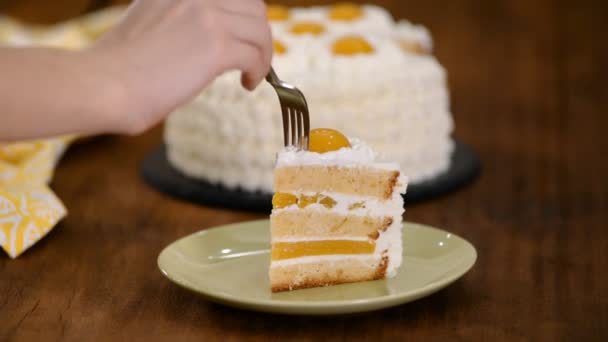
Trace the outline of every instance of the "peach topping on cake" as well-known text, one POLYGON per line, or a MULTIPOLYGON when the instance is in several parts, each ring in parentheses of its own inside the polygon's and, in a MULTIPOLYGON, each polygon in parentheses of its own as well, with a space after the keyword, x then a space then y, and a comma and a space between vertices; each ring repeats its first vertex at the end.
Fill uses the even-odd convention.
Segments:
POLYGON ((273 52, 278 55, 281 55, 286 53, 287 52, 287 48, 282 42, 277 40, 273 40, 273 52))
POLYGON ((278 5, 268 5, 267 10, 267 16, 270 22, 271 21, 284 21, 288 20, 289 16, 289 10, 287 7, 278 5))
POLYGON ((340 132, 336 130, 327 128, 318 128, 310 131, 309 136, 309 151, 313 152, 322 153, 333 151, 346 147, 351 147, 349 140, 340 132))
POLYGON ((341 3, 333 6, 332 7, 329 12, 329 18, 336 21, 352 21, 362 17, 364 13, 362 8, 359 5, 351 3, 341 3))
POLYGON ((318 23, 310 21, 303 21, 296 23, 291 27, 290 32, 294 34, 307 34, 318 35, 322 33, 326 30, 324 26, 318 23))
POLYGON ((337 55, 346 55, 365 54, 369 54, 374 52, 374 48, 363 38, 359 36, 347 36, 339 39, 334 42, 333 47, 333 53, 337 55))

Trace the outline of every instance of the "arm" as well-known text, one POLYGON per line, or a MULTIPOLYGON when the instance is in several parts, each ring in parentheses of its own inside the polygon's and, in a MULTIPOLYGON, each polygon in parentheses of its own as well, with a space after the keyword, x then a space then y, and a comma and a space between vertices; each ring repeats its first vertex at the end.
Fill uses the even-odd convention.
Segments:
POLYGON ((88 56, 87 52, 73 52, 41 48, 0 48, 0 123, 0 141, 7 141, 71 133, 89 134, 117 130, 112 121, 112 116, 125 111, 128 102, 126 98, 127 90, 116 78, 103 72, 93 56, 88 56))
POLYGON ((241 70, 243 87, 253 90, 263 79, 270 66, 272 43, 269 25, 266 19, 265 6, 262 0, 139 0, 132 5, 120 25, 89 49, 78 52, 72 52, 41 48, 0 48, 0 141, 31 138, 69 133, 93 134, 105 132, 116 133, 139 133, 161 120, 170 112, 193 97, 216 77, 228 70, 241 70))

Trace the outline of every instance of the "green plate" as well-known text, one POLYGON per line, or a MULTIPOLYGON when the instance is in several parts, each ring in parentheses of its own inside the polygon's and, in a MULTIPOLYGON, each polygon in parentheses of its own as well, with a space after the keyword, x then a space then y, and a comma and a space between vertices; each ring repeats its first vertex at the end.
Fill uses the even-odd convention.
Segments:
POLYGON ((409 302, 433 293, 450 284, 467 272, 474 264, 477 256, 475 248, 466 240, 445 231, 414 223, 403 223, 403 242, 404 258, 396 277, 388 279, 277 293, 271 293, 268 276, 270 238, 268 220, 260 220, 222 226, 198 232, 178 240, 164 249, 158 257, 158 265, 163 274, 178 285, 198 293, 212 301, 240 308, 275 313, 313 315, 343 314, 376 310, 409 302))

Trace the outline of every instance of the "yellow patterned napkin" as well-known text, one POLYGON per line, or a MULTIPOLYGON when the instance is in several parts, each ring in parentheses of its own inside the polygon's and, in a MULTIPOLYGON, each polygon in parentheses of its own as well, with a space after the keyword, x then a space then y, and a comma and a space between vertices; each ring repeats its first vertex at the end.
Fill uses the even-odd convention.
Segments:
MULTIPOLYGON (((53 139, 5 144, 0 143, 0 247, 6 251, 11 258, 17 257, 47 234, 67 213, 66 208, 47 185, 52 178, 55 166, 73 137, 61 137, 53 139)), ((46 28, 26 26, 12 19, 0 16, 0 45, 18 46, 39 45, 71 49, 78 49, 86 46, 117 22, 125 8, 115 7, 72 21, 46 28)))
POLYGON ((57 138, 43 141, 28 142, 0 145, 0 246, 13 258, 17 257, 49 232, 67 213, 65 207, 49 188, 47 184, 51 180, 55 166, 71 139, 72 138, 57 138))

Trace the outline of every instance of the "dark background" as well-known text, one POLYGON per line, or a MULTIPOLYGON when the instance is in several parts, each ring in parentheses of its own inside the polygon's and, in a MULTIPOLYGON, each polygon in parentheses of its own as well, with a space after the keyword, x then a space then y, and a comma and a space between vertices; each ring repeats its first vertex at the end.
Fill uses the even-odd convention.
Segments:
MULTIPOLYGON (((42 241, 15 261, 0 255, 0 340, 110 339, 283 340, 290 338, 297 340, 550 340, 608 340, 608 180, 608 141, 606 137, 608 106, 608 1, 467 1, 375 1, 399 17, 426 25, 434 35, 436 56, 448 71, 457 136, 478 150, 483 163, 482 177, 471 186, 441 198, 407 208, 406 219, 441 227, 469 239, 478 249, 478 262, 464 278, 435 295, 406 305, 374 313, 351 316, 314 318, 277 316, 237 310, 211 304, 165 280, 156 267, 156 256, 165 245, 182 236, 215 225, 263 217, 259 214, 200 207, 170 199, 148 188, 139 178, 138 167, 146 152, 161 143, 161 127, 138 137, 100 137, 72 147, 60 165, 52 185, 71 214, 42 241)), ((0 12, 12 13, 29 21, 47 23, 73 17, 104 4, 93 1, 0 0, 0 12)), ((308 4, 312 1, 283 1, 288 4, 308 4)))

